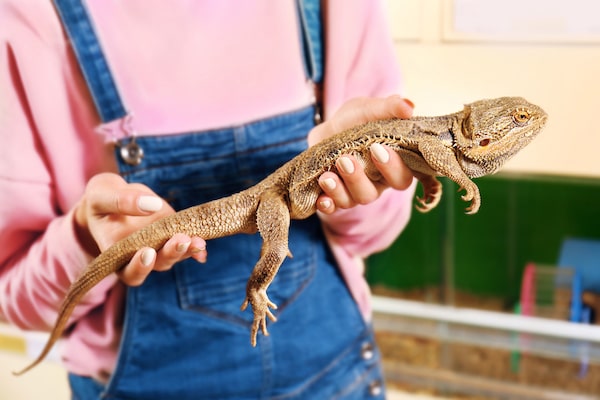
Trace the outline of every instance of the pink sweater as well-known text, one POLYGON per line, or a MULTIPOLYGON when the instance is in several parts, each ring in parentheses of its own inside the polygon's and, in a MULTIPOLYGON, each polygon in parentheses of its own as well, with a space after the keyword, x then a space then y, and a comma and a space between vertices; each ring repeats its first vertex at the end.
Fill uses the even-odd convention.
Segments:
MULTIPOLYGON (((110 140, 124 136, 121 122, 103 128, 104 136, 97 133, 100 123, 51 1, 27 0, 0 0, 0 230, 0 318, 24 329, 47 330, 53 325, 59 305, 71 283, 91 259, 75 238, 72 213, 90 177, 98 172, 115 170, 110 140)), ((136 0, 121 1, 89 0, 88 5, 126 106, 134 114, 132 125, 142 135, 175 133, 229 126, 300 108, 312 102, 312 91, 303 74, 294 1, 190 1, 136 0)), ((326 111, 330 115, 346 100, 358 96, 385 96, 399 91, 399 75, 381 4, 372 0, 330 0, 327 38, 326 111)), ((412 191, 387 191, 374 203, 322 217, 324 227, 345 278, 366 319, 370 316, 369 291, 363 276, 362 258, 389 245, 404 227, 410 215, 412 191)), ((74 326, 65 342, 63 355, 67 367, 71 372, 103 378, 113 370, 119 341, 124 286, 113 276, 96 287, 73 313, 74 326)))

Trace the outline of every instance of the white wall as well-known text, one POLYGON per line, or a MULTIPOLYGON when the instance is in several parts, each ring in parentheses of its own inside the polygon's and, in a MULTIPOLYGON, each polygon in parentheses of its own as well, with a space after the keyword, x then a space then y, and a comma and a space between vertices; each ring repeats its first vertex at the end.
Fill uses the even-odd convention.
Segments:
MULTIPOLYGON (((549 122, 540 137, 508 163, 504 170, 557 174, 600 176, 600 75, 600 42, 559 43, 555 40, 543 42, 449 40, 444 27, 444 18, 452 18, 449 14, 451 0, 387 0, 389 16, 396 42, 397 53, 405 76, 405 95, 416 103, 415 113, 419 115, 432 115, 457 111, 464 104, 478 99, 507 95, 524 97, 544 108, 549 115, 549 122)), ((569 13, 569 2, 559 1, 565 8, 564 13, 569 13)))

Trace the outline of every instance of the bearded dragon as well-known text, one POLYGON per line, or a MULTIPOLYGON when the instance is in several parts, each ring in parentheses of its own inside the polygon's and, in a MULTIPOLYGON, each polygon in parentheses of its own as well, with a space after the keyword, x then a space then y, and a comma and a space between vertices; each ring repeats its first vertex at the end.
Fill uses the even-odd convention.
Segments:
POLYGON ((42 352, 32 364, 15 374, 20 375, 41 362, 64 331, 74 308, 88 291, 106 277, 124 267, 139 249, 146 246, 160 249, 176 232, 201 237, 207 240, 242 233, 251 234, 259 231, 263 241, 260 257, 247 283, 246 295, 241 308, 242 312, 250 304, 254 314, 250 335, 252 347, 256 345, 256 337, 259 329, 267 336, 267 319, 277 321, 271 310, 277 306, 268 299, 267 289, 285 258, 291 255, 288 245, 288 232, 291 219, 304 219, 315 213, 317 198, 322 193, 317 179, 326 171, 335 170, 335 162, 341 155, 352 154, 360 160, 368 177, 374 181, 380 180, 381 176, 371 160, 369 150, 372 143, 380 143, 397 152, 423 186, 423 196, 416 199, 416 208, 423 213, 435 208, 441 198, 442 188, 436 177, 442 175, 457 183, 464 192, 461 198, 469 204, 465 212, 472 214, 478 212, 481 202, 479 189, 471 179, 494 173, 511 157, 533 140, 546 123, 547 115, 542 109, 517 96, 477 101, 466 105, 463 110, 444 116, 381 120, 360 125, 337 134, 311 147, 282 166, 256 185, 233 195, 186 209, 157 221, 117 242, 92 261, 70 288, 60 308, 55 325, 42 352))

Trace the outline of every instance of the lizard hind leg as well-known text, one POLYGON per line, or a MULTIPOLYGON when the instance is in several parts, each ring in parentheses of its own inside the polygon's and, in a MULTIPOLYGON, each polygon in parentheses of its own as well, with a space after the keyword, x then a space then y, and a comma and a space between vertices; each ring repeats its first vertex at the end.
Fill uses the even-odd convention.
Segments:
POLYGON ((256 216, 257 226, 263 241, 260 258, 253 270, 246 287, 246 297, 241 307, 242 312, 250 305, 252 309, 254 316, 251 328, 251 335, 250 339, 252 346, 256 346, 257 336, 259 329, 268 336, 267 319, 275 322, 276 318, 270 309, 277 309, 276 305, 268 298, 267 289, 277 273, 286 256, 291 254, 288 248, 288 239, 290 220, 290 213, 286 202, 281 194, 274 191, 262 193, 256 216))

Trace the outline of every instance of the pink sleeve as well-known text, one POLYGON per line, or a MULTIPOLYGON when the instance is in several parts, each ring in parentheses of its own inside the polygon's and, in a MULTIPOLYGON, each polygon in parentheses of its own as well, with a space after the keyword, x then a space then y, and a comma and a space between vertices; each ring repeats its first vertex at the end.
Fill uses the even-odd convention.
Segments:
MULTIPOLYGON (((0 84, 0 211, 0 318, 25 329, 46 329, 54 323, 56 311, 70 284, 91 259, 76 240, 71 210, 82 194, 88 177, 100 164, 102 147, 92 133, 85 134, 94 123, 92 114, 84 108, 90 99, 81 98, 81 79, 76 77, 73 60, 68 58, 62 32, 56 20, 46 17, 54 12, 49 2, 30 6, 25 11, 6 6, 0 15, 0 84), (71 104, 83 104, 82 108, 72 111, 71 104), (72 160, 81 160, 80 165, 74 165, 72 160), (95 146, 99 151, 90 150, 95 146)), ((74 313, 74 318, 78 318, 101 301, 111 281, 92 293, 74 313)))
MULTIPOLYGON (((37 207, 39 212, 44 209, 42 202, 27 199, 40 199, 40 188, 33 187, 26 189, 0 179, 0 191, 3 193, 14 190, 6 186, 13 186, 23 196, 19 204, 3 204, 3 212, 0 216, 0 241, 4 244, 0 258, 0 317, 23 329, 46 330, 54 324, 58 307, 72 282, 76 279, 82 269, 91 259, 79 245, 74 232, 71 213, 61 217, 54 218, 46 226, 43 219, 26 218, 12 218, 4 213, 8 205, 16 216, 29 216, 33 207, 37 207)), ((115 277, 102 282, 99 288, 92 291, 76 309, 72 318, 76 320, 96 305, 103 302, 107 290, 115 284, 115 277)))
POLYGON ((390 246, 395 239, 405 227, 410 218, 412 208, 411 204, 416 184, 416 180, 410 188, 404 191, 386 190, 376 202, 364 206, 360 205, 348 210, 339 210, 328 216, 319 214, 324 224, 324 231, 332 251, 340 267, 343 276, 364 317, 369 320, 371 312, 370 290, 364 276, 364 259, 371 254, 382 250, 390 246))
MULTIPOLYGON (((386 96, 399 93, 401 76, 390 33, 387 27, 382 2, 367 0, 359 2, 356 7, 347 7, 343 0, 330 0, 328 12, 330 17, 327 23, 327 41, 325 93, 325 109, 327 115, 332 115, 346 100, 359 96, 386 96)), ((388 190, 374 203, 335 213, 329 216, 321 216, 335 243, 341 246, 353 256, 365 257, 390 245, 403 228, 410 215, 411 201, 414 188, 401 192, 388 190), (374 222, 383 220, 391 222, 384 224, 374 222)))
POLYGON ((325 84, 325 116, 331 116, 346 101, 354 97, 371 96, 387 96, 393 94, 400 94, 402 87, 400 69, 398 64, 391 34, 388 28, 383 2, 379 0, 362 0, 353 2, 352 7, 348 7, 346 0, 328 0, 328 5, 326 25, 325 84))
MULTIPOLYGON (((381 1, 366 0, 354 3, 356 7, 347 7, 344 0, 330 0, 328 12, 330 17, 327 21, 327 44, 325 80, 325 116, 330 116, 346 101, 354 97, 365 96, 381 97, 401 93, 401 75, 381 1)), ((367 319, 370 315, 370 293, 364 277, 364 258, 389 246, 405 227, 410 217, 415 184, 405 191, 386 190, 377 201, 365 206, 358 206, 348 210, 339 210, 332 215, 320 215, 326 235, 346 281, 361 310, 367 319)))

